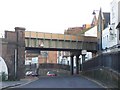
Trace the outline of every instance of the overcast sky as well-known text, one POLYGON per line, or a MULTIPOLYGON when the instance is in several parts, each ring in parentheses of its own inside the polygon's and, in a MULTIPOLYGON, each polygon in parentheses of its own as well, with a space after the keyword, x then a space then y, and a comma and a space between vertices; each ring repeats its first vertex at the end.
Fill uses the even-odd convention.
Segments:
POLYGON ((93 16, 92 14, 93 10, 99 10, 101 6, 103 12, 110 12, 110 2, 113 0, 0 0, 0 31, 9 30, 14 30, 14 27, 25 27, 27 31, 37 31, 41 32, 60 33, 64 33, 64 30, 70 27, 78 27, 83 25, 81 24, 85 24, 93 22, 92 21, 93 16))

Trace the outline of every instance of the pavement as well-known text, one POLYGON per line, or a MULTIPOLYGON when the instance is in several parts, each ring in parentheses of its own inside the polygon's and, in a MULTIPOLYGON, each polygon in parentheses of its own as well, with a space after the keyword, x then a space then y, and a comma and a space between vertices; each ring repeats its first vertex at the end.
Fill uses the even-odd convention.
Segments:
POLYGON ((29 77, 24 77, 26 78, 19 80, 21 81, 4 81, 0 82, 0 90, 2 89, 3 90, 7 88, 20 86, 28 84, 34 81, 38 80, 38 77, 27 76, 29 77))

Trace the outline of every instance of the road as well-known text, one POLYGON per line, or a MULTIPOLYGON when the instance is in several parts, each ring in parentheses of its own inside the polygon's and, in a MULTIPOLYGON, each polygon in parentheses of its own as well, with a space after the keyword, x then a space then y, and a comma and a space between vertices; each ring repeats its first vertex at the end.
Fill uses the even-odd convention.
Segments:
MULTIPOLYGON (((99 85, 94 82, 82 77, 78 76, 68 76, 60 77, 54 76, 56 77, 41 77, 37 80, 28 84, 27 84, 16 88, 25 88, 23 89, 28 88, 47 88, 45 89, 50 88, 74 88, 72 89, 77 88, 96 88, 96 90, 100 89, 98 88, 103 88, 103 87, 99 85)), ((104 90, 106 89, 101 89, 104 90)))

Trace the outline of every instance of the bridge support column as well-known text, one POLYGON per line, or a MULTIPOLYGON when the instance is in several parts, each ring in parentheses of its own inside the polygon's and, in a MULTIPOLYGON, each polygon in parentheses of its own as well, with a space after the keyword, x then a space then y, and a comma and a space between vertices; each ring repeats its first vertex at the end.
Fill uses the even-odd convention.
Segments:
POLYGON ((85 54, 83 54, 82 57, 82 67, 81 68, 83 72, 83 67, 84 67, 83 63, 85 62, 85 54))
POLYGON ((25 57, 25 28, 21 27, 15 27, 16 41, 16 46, 15 51, 16 49, 16 52, 15 56, 16 54, 15 68, 15 78, 14 76, 15 80, 19 80, 21 80, 19 79, 24 78, 25 67, 24 63, 25 57))
POLYGON ((79 70, 82 71, 82 62, 81 64, 82 58, 80 58, 79 61, 79 70))
POLYGON ((71 56, 71 65, 70 63, 71 67, 70 65, 70 72, 72 76, 73 74, 73 64, 74 66, 73 61, 73 57, 75 56, 71 56))
POLYGON ((76 58, 76 74, 79 74, 79 55, 77 55, 76 58))

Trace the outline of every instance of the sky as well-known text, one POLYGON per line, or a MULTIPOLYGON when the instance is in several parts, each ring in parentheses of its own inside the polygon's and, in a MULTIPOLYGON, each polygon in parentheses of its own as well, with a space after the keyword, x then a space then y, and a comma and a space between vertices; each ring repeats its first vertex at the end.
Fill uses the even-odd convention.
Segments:
MULTIPOLYGON (((98 13, 101 6, 103 12, 110 12, 110 2, 113 0, 0 0, 0 33, 2 32, 3 34, 4 30, 14 31, 14 28, 17 27, 25 27, 26 29, 26 31, 35 31, 40 32, 59 33, 64 33, 64 30, 68 29, 70 27, 79 27, 83 25, 84 24, 90 24, 92 21, 93 16, 92 14, 93 10, 96 10, 96 13, 98 13)), ((0 35, 2 35, 1 33, 0 35)))

